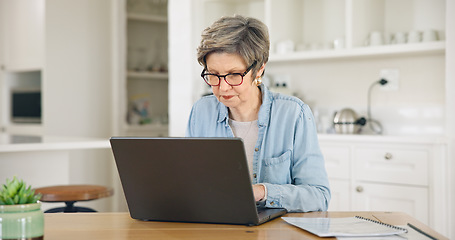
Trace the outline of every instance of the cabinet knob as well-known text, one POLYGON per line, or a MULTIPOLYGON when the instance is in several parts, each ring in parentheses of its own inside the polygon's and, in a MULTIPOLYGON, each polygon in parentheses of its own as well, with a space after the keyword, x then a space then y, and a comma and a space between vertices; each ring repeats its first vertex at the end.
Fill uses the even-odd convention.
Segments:
POLYGON ((361 186, 357 186, 356 189, 356 191, 360 193, 364 191, 364 188, 361 186))
POLYGON ((387 161, 388 160, 392 159, 392 157, 393 157, 391 153, 386 153, 384 157, 387 161))

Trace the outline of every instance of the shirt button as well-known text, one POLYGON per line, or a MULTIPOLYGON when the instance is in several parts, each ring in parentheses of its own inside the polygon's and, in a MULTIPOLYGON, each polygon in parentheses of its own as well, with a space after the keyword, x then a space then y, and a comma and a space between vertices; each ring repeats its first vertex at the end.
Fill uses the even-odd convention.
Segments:
POLYGON ((269 204, 274 205, 275 203, 273 201, 269 204))
POLYGON ((253 175, 254 178, 257 178, 257 174, 255 172, 253 175))
POLYGON ((259 148, 255 148, 255 151, 258 152, 259 150, 259 148))

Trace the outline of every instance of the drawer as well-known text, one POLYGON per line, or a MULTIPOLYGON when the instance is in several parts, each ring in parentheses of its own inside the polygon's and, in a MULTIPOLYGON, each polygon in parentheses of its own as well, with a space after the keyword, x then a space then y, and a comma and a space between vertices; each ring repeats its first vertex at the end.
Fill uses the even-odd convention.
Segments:
POLYGON ((350 148, 347 146, 343 146, 327 145, 321 144, 321 150, 324 157, 327 173, 329 178, 350 179, 350 148))
POLYGON ((415 186, 409 186, 375 183, 368 183, 359 181, 354 183, 354 193, 352 197, 352 207, 351 211, 371 211, 404 212, 427 224, 429 221, 429 196, 427 187, 415 186))
POLYGON ((329 206, 328 211, 350 211, 350 201, 351 203, 350 196, 351 195, 350 188, 350 181, 348 180, 343 180, 330 178, 329 181, 331 194, 331 198, 329 206))
POLYGON ((391 146, 356 148, 354 153, 355 159, 355 174, 358 180, 373 181, 388 183, 398 183, 425 186, 428 186, 428 168, 431 149, 429 148, 413 148, 390 145, 391 146))

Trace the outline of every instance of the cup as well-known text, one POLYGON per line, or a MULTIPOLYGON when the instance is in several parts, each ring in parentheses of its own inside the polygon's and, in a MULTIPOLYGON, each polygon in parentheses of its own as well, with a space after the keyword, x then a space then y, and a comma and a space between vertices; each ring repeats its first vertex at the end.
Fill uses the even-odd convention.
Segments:
POLYGON ((370 33, 367 38, 366 43, 367 46, 376 46, 383 45, 384 41, 382 32, 378 31, 374 31, 370 33))
POLYGON ((418 31, 410 31, 408 34, 407 43, 417 43, 421 41, 421 33, 418 31))
POLYGON ((422 35, 422 42, 426 42, 437 41, 438 39, 437 33, 436 31, 432 29, 427 29, 429 30, 425 30, 422 35))
POLYGON ((394 44, 401 44, 406 43, 406 34, 403 32, 396 32, 396 33, 392 35, 392 38, 391 43, 394 44))
POLYGON ((286 40, 277 43, 276 50, 278 54, 283 54, 293 52, 295 49, 295 45, 293 41, 291 40, 286 40))
POLYGON ((341 38, 337 38, 333 41, 333 45, 334 49, 341 49, 345 48, 345 43, 344 38, 340 37, 341 38))

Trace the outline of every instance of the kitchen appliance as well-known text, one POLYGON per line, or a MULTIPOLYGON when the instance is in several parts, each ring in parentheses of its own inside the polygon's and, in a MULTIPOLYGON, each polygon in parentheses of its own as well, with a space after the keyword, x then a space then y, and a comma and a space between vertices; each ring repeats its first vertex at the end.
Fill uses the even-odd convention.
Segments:
POLYGON ((360 133, 361 129, 366 123, 366 119, 363 117, 358 117, 357 113, 353 110, 349 108, 345 108, 335 113, 334 119, 333 121, 335 132, 341 134, 356 134, 360 133))
POLYGON ((12 89, 11 94, 11 121, 15 123, 41 123, 41 119, 42 115, 41 110, 41 89, 12 89))

